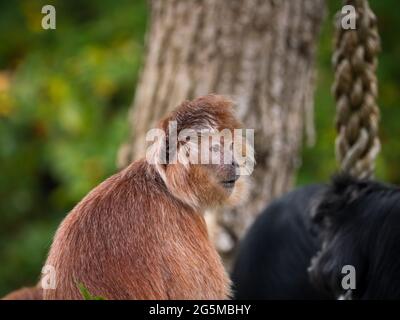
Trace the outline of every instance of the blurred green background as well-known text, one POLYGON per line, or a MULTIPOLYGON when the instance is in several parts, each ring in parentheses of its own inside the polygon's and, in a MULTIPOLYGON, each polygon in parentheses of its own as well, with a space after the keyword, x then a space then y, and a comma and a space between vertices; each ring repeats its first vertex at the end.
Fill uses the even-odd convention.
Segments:
MULTIPOLYGON (((144 37, 148 15, 147 3, 143 0, 131 0, 39 1, 26 0, 12 2, 0 1, 0 106, 0 296, 22 285, 34 284, 37 280, 53 235, 62 218, 90 189, 116 170, 115 160, 118 148, 128 134, 127 111, 132 100, 144 52, 144 37), (41 7, 46 4, 53 4, 57 10, 57 31, 41 30, 41 7)), ((383 49, 379 67, 380 93, 379 104, 382 111, 381 136, 383 151, 378 160, 378 178, 400 185, 400 126, 398 122, 400 118, 400 43, 398 34, 400 21, 400 2, 396 0, 369 0, 378 17, 383 49)), ((330 9, 323 26, 318 54, 318 75, 315 107, 317 142, 313 148, 304 148, 302 165, 296 181, 301 184, 327 180, 336 167, 333 146, 335 135, 333 123, 335 109, 330 90, 333 78, 330 61, 332 41, 332 17, 341 1, 328 1, 330 9)))

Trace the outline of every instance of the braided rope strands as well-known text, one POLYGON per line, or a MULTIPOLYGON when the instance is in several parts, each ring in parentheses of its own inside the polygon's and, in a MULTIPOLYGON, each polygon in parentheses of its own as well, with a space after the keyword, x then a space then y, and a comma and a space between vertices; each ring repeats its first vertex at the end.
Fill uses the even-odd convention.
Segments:
POLYGON ((380 151, 380 143, 378 135, 379 110, 376 102, 377 96, 377 79, 376 75, 377 61, 377 56, 380 50, 380 41, 378 33, 376 17, 369 7, 367 0, 345 0, 344 4, 354 6, 356 14, 356 29, 344 29, 341 23, 343 15, 339 12, 336 18, 336 27, 335 50, 333 57, 333 64, 335 71, 335 79, 332 90, 337 106, 336 126, 338 134, 336 141, 336 157, 341 166, 341 170, 361 178, 368 178, 373 176, 375 159, 380 151))

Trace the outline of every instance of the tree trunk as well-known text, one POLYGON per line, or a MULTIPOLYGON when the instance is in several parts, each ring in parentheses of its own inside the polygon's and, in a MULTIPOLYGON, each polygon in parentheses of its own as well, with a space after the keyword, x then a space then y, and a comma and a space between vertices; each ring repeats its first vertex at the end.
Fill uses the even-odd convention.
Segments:
POLYGON ((132 134, 129 142, 120 148, 119 165, 124 166, 145 154, 145 134, 155 123, 184 100, 211 93, 228 95, 237 102, 237 113, 247 128, 255 128, 255 139, 256 165, 253 173, 250 199, 240 207, 233 210, 223 210, 208 216, 213 238, 225 262, 228 270, 240 238, 259 212, 274 198, 287 191, 292 187, 295 173, 300 161, 299 154, 303 138, 303 131, 313 132, 313 102, 315 49, 325 7, 324 0, 167 0, 152 0, 150 27, 147 36, 147 56, 130 115, 132 134))

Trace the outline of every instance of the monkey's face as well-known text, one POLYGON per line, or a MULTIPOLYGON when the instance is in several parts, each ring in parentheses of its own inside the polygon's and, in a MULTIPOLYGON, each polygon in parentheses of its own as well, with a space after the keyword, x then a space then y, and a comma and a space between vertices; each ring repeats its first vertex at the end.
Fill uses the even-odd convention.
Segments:
MULTIPOLYGON (((243 139, 234 139, 228 134, 227 136, 218 133, 206 136, 202 135, 198 146, 191 149, 198 152, 188 152, 193 156, 188 158, 194 160, 186 167, 187 181, 186 194, 192 194, 197 200, 198 206, 204 208, 217 206, 226 204, 231 205, 237 205, 247 195, 247 178, 241 176, 239 157, 237 155, 238 150, 243 150, 237 145, 243 143, 243 139)), ((184 148, 189 146, 185 144, 184 148)))
POLYGON ((235 150, 234 141, 219 134, 207 133, 202 132, 192 136, 193 139, 185 139, 178 144, 176 156, 178 158, 162 167, 160 171, 168 188, 173 195, 194 207, 204 209, 225 204, 236 204, 239 199, 239 192, 242 196, 246 188, 244 179, 240 179, 240 169, 235 150))
POLYGON ((172 195, 194 208, 203 209, 225 204, 236 205, 240 200, 245 198, 247 187, 246 179, 240 177, 245 174, 243 169, 248 159, 255 159, 251 156, 247 157, 247 153, 252 154, 252 148, 247 146, 247 141, 241 134, 241 125, 234 116, 232 109, 232 102, 219 95, 209 95, 192 101, 186 101, 162 121, 159 126, 161 137, 150 149, 149 155, 150 163, 155 164, 157 170, 172 195))
POLYGON ((214 179, 218 185, 222 187, 227 194, 230 195, 235 187, 236 182, 239 178, 239 168, 233 149, 233 141, 228 141, 225 143, 222 138, 219 142, 212 144, 209 148, 210 161, 203 166, 208 172, 212 179, 214 179))

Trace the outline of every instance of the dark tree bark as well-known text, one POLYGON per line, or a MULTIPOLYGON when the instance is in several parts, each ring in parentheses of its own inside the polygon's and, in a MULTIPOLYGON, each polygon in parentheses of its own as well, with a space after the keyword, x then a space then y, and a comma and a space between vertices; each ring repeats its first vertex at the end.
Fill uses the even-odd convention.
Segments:
POLYGON ((130 115, 132 134, 129 142, 121 148, 119 162, 121 167, 145 154, 145 134, 164 115, 184 100, 211 93, 225 94, 237 101, 237 113, 247 128, 255 129, 256 166, 252 176, 251 198, 240 207, 233 210, 223 210, 208 216, 214 240, 228 267, 233 256, 239 240, 259 212, 270 200, 291 189, 299 160, 299 153, 302 143, 304 130, 313 133, 313 101, 315 52, 320 26, 324 16, 325 0, 152 0, 151 4, 151 16, 147 39, 147 56, 130 115))

